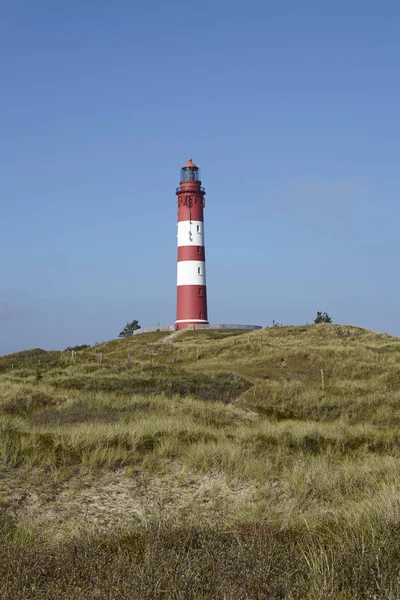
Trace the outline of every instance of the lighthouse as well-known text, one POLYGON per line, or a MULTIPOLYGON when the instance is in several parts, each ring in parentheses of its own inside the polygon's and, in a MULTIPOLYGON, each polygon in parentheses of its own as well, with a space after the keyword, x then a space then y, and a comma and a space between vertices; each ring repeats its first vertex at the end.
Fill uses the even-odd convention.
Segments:
POLYGON ((204 228, 204 219, 203 214, 205 203, 205 190, 201 185, 199 168, 190 159, 181 170, 180 184, 176 191, 178 207, 178 232, 177 237, 178 243, 177 270, 177 297, 176 328, 186 328, 191 325, 208 324, 207 305, 205 257, 204 228))

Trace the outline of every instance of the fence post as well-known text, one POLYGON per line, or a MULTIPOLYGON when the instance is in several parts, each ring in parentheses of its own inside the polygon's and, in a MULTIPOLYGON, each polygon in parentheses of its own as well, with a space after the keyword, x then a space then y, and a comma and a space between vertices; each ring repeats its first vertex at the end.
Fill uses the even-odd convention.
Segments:
POLYGON ((200 352, 198 348, 197 349, 197 359, 201 358, 200 357, 200 352))
POLYGON ((321 382, 322 390, 324 390, 324 373, 322 368, 321 370, 321 382))
POLYGON ((131 358, 130 354, 128 354, 127 361, 127 366, 130 366, 131 364, 131 358))
POLYGON ((101 351, 98 355, 98 363, 101 364, 102 362, 103 357, 103 353, 101 351))

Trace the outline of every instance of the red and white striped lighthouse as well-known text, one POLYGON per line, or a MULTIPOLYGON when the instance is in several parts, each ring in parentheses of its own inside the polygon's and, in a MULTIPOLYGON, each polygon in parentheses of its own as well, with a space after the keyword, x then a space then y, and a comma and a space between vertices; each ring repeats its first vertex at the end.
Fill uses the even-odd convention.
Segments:
POLYGON ((177 291, 177 305, 176 328, 185 328, 191 325, 208 323, 206 285, 205 259, 204 226, 203 211, 205 204, 205 191, 201 184, 198 167, 190 159, 181 170, 181 178, 180 185, 176 190, 178 205, 178 236, 177 291))

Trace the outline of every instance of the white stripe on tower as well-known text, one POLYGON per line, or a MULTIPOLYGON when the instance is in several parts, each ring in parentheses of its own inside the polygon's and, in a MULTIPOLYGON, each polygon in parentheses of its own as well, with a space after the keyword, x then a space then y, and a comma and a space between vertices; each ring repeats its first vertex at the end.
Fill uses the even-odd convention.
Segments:
POLYGON ((190 260, 186 261, 179 261, 177 264, 177 285, 180 286, 185 285, 202 286, 206 286, 205 262, 201 261, 190 260))
POLYGON ((174 322, 177 323, 201 323, 208 324, 208 321, 203 319, 204 320, 194 319, 186 319, 182 320, 178 320, 174 322))
POLYGON ((201 221, 178 221, 178 232, 177 236, 178 240, 178 247, 183 246, 204 246, 204 223, 201 221))

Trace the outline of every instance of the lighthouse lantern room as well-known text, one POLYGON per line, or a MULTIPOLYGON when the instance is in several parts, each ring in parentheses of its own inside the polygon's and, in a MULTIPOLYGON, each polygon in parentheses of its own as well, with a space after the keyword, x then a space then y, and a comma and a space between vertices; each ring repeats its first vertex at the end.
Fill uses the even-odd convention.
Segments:
POLYGON ((176 328, 185 328, 191 325, 208 324, 207 305, 204 230, 204 221, 203 212, 205 204, 205 190, 201 185, 199 168, 190 159, 181 170, 181 179, 180 184, 176 191, 178 206, 178 232, 177 237, 178 241, 177 274, 177 305, 176 328))

